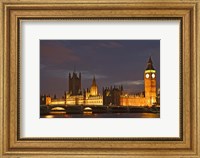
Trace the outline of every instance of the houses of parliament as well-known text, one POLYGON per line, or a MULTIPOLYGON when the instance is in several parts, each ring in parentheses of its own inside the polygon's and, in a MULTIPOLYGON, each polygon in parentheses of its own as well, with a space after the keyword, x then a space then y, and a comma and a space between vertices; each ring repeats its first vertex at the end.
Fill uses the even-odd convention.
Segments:
POLYGON ((111 105, 122 106, 146 106, 150 107, 158 102, 157 98, 156 83, 156 71, 153 66, 153 63, 151 57, 150 57, 147 63, 147 67, 144 71, 144 91, 138 94, 132 94, 130 95, 124 92, 123 87, 122 85, 117 87, 116 86, 112 87, 103 87, 102 90, 102 96, 99 92, 99 88, 96 81, 95 76, 91 82, 91 87, 86 89, 82 89, 81 77, 81 73, 75 73, 77 72, 69 73, 68 80, 69 88, 67 92, 65 92, 65 94, 63 98, 55 98, 57 97, 52 98, 51 96, 47 95, 42 95, 40 99, 41 106, 42 104, 51 105, 56 105, 60 104, 67 105, 84 105, 107 106, 111 105))

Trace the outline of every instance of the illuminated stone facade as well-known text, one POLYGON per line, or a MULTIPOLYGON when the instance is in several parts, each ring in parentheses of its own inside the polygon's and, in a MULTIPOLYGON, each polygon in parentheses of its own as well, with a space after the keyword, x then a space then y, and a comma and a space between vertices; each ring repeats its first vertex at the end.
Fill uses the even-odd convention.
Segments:
POLYGON ((98 87, 96 83, 95 77, 94 76, 93 80, 90 90, 90 95, 93 96, 97 96, 98 94, 98 87))
POLYGON ((156 103, 156 71, 153 66, 153 64, 150 56, 147 66, 147 67, 144 73, 144 78, 145 92, 145 96, 147 105, 150 106, 156 103))
POLYGON ((65 99, 64 98, 61 98, 57 99, 51 99, 51 103, 48 105, 61 105, 65 104, 65 99))
POLYGON ((41 105, 60 105, 58 104, 62 105, 65 104, 65 99, 63 98, 53 98, 49 95, 45 96, 47 95, 43 95, 40 97, 40 101, 41 105))
POLYGON ((142 95, 131 95, 125 94, 127 95, 121 95, 120 98, 120 105, 125 106, 150 106, 152 105, 148 105, 147 102, 146 97, 145 99, 144 95, 140 94, 142 95))
POLYGON ((150 107, 155 104, 160 102, 160 96, 161 95, 157 96, 156 91, 156 71, 153 66, 153 63, 151 57, 150 57, 147 64, 147 67, 144 72, 144 92, 137 94, 132 95, 124 93, 123 88, 123 86, 115 87, 109 87, 103 88, 103 95, 104 96, 100 95, 96 81, 95 76, 93 79, 90 89, 85 90, 81 91, 81 73, 78 74, 74 72, 73 71, 72 76, 70 72, 69 75, 69 91, 66 93, 64 98, 58 99, 54 98, 53 100, 50 96, 41 96, 41 104, 52 105, 58 104, 75 105, 98 105, 102 106, 103 105, 107 106, 111 105, 122 106, 148 106, 150 107))
POLYGON ((98 87, 96 83, 96 80, 94 76, 91 87, 90 86, 90 90, 84 91, 84 98, 85 100, 84 105, 103 105, 103 96, 99 94, 98 87))
POLYGON ((69 89, 68 93, 72 96, 80 95, 82 94, 81 89, 81 74, 80 72, 78 76, 77 73, 73 72, 71 77, 71 73, 69 73, 69 81, 68 79, 69 83, 69 89))
POLYGON ((116 87, 114 86, 113 88, 112 86, 110 87, 103 88, 103 105, 107 105, 105 106, 112 105, 117 105, 117 106, 121 105, 120 100, 121 97, 123 93, 123 88, 122 86, 116 87))
POLYGON ((51 95, 41 95, 40 98, 40 104, 43 105, 47 105, 51 104, 52 100, 53 99, 49 96, 51 95))
POLYGON ((83 105, 84 103, 84 96, 82 95, 70 96, 72 95, 67 94, 66 99, 66 104, 69 105, 83 105))
POLYGON ((147 106, 151 107, 152 105, 156 104, 157 95, 156 94, 156 71, 153 66, 153 63, 151 57, 150 57, 148 61, 146 70, 144 72, 144 94, 142 93, 135 95, 131 95, 125 94, 120 96, 120 105, 125 106, 147 106))
MULTIPOLYGON (((69 81, 70 79, 71 81, 68 83, 71 84, 69 87, 74 87, 74 92, 75 92, 79 93, 76 95, 72 95, 75 94, 70 91, 66 94, 66 104, 69 105, 103 105, 103 97, 99 94, 98 93, 98 86, 97 86, 95 77, 93 78, 92 85, 91 84, 90 90, 83 90, 83 95, 80 89, 79 91, 80 86, 76 86, 72 84, 74 84, 81 85, 79 82, 80 80, 81 83, 81 78, 79 77, 78 80, 78 82, 75 81, 72 80, 76 80, 77 80, 77 78, 75 77, 70 78, 72 76, 69 76, 69 81), (80 84, 76 84, 78 83, 79 83, 80 84)), ((73 73, 73 76, 77 76, 76 73, 73 73)), ((78 75, 81 76, 81 73, 78 75)))

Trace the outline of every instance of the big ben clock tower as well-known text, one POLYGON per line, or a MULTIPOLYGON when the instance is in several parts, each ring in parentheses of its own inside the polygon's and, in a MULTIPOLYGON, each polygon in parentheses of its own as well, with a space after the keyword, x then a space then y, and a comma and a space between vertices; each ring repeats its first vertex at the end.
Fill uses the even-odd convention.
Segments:
POLYGON ((146 102, 148 106, 152 106, 155 102, 156 104, 156 71, 153 66, 153 63, 151 57, 150 57, 147 64, 147 67, 144 73, 144 78, 145 94, 146 102))

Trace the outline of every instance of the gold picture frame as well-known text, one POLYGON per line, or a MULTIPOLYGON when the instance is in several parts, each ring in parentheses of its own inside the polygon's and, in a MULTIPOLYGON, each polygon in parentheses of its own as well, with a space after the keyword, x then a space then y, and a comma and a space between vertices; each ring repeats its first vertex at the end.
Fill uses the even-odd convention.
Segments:
POLYGON ((20 1, 16 0, 4 0, 0 2, 1 10, 1 21, 0 28, 1 32, 0 49, 1 58, 0 71, 0 132, 1 144, 0 153, 1 157, 118 157, 200 157, 199 153, 200 149, 199 129, 200 125, 199 108, 199 93, 200 51, 200 30, 199 16, 200 4, 198 0, 185 1, 179 0, 166 1, 160 0, 156 1, 152 0, 147 1, 145 0, 128 0, 124 1, 120 0, 109 0, 105 1, 91 0, 80 1, 76 0, 71 1, 63 0, 59 1, 53 0, 43 0, 39 1, 29 0, 20 1), (182 116, 180 122, 182 126, 181 137, 178 139, 163 138, 159 139, 146 139, 142 138, 138 139, 85 139, 47 139, 43 138, 37 139, 19 139, 19 132, 19 69, 18 65, 20 61, 19 55, 20 43, 20 37, 19 33, 20 25, 20 20, 27 19, 42 19, 80 19, 84 18, 89 19, 106 19, 110 18, 114 19, 127 18, 160 19, 167 20, 175 18, 180 19, 181 23, 181 52, 182 60, 181 64, 182 74, 182 84, 181 88, 182 92, 182 105, 181 112, 182 116))

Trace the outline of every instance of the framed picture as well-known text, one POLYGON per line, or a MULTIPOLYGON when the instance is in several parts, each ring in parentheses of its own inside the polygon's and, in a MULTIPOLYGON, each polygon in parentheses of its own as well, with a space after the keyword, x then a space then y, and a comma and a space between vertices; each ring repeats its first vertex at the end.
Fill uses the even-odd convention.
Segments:
POLYGON ((6 157, 36 157, 146 157, 179 157, 183 156, 194 157, 199 157, 199 97, 199 23, 198 19, 199 1, 174 1, 170 2, 164 1, 107 1, 109 2, 91 0, 87 1, 63 1, 59 2, 49 1, 34 2, 30 0, 19 2, 14 0, 1 2, 1 28, 2 32, 1 41, 1 82, 0 86, 1 104, 0 108, 1 156, 6 157))
POLYGON ((40 117, 43 118, 122 118, 159 118, 160 116, 160 63, 160 40, 40 40, 40 117), (156 59, 155 60, 154 64, 152 58, 156 59), (148 55, 152 53, 152 57, 148 55), (67 79, 68 84, 65 83, 67 79))

